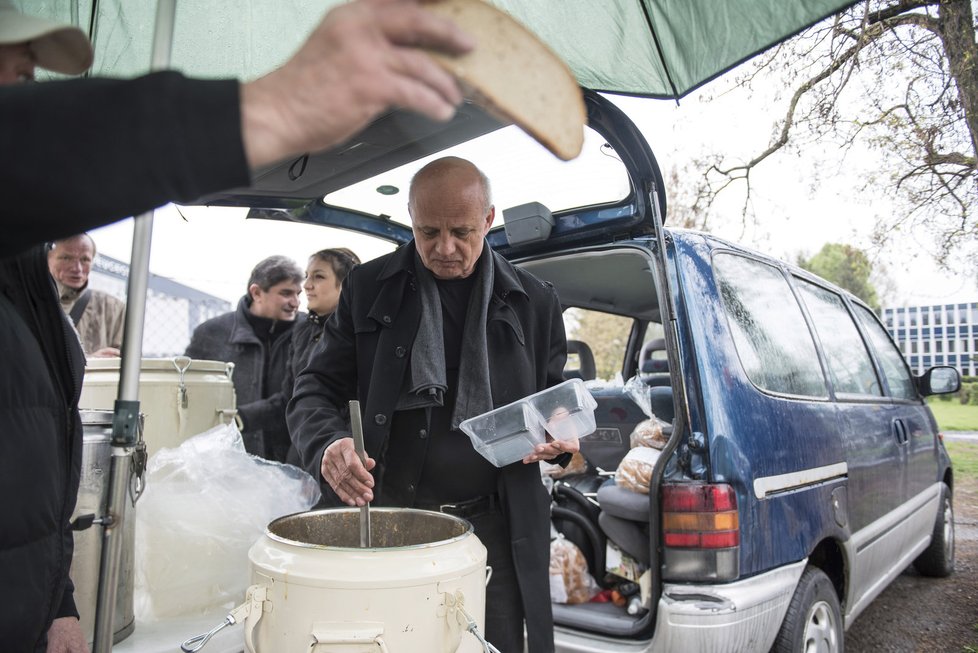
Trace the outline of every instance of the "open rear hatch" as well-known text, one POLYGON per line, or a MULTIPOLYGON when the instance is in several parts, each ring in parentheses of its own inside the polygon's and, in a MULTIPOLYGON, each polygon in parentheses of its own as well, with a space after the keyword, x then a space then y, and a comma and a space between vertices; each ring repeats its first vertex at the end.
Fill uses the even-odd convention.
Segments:
MULTIPOLYGON (((258 171, 251 187, 233 189, 197 199, 193 204, 250 207, 249 217, 306 222, 356 231, 402 244, 412 238, 406 212, 406 199, 392 198, 401 209, 366 211, 362 203, 340 205, 335 199, 358 185, 381 193, 405 189, 412 173, 433 157, 475 149, 491 149, 494 137, 509 145, 511 136, 502 136, 494 132, 513 132, 517 128, 505 126, 473 104, 466 103, 450 123, 437 123, 411 113, 396 111, 386 114, 357 137, 334 151, 303 155, 258 171)), ((620 195, 612 200, 588 205, 552 207, 553 226, 547 238, 533 242, 509 243, 501 223, 488 234, 491 246, 508 257, 568 249, 581 245, 605 243, 653 233, 653 216, 649 208, 649 193, 656 188, 662 216, 666 207, 661 174, 652 152, 638 129, 619 108, 599 93, 583 91, 588 115, 588 136, 585 143, 595 157, 613 157, 620 161, 623 176, 620 195)), ((539 165, 552 165, 554 175, 567 174, 566 189, 568 193, 588 180, 573 177, 574 162, 563 164, 536 146, 534 165, 525 175, 531 180, 539 165)), ((527 163, 523 154, 514 153, 512 167, 527 163)), ((497 212, 510 208, 497 204, 497 212)), ((480 165, 479 157, 470 156, 480 165)))

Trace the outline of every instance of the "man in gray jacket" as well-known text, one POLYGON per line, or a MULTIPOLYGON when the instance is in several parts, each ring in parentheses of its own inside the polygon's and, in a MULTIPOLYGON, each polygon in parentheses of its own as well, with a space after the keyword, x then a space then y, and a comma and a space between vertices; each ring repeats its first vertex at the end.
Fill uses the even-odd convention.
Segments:
POLYGON ((85 353, 90 357, 120 357, 124 329, 126 305, 123 301, 107 293, 90 287, 89 278, 96 251, 95 241, 87 232, 70 237, 54 241, 48 254, 48 263, 51 274, 56 283, 61 305, 77 330, 85 353))
POLYGON ((271 256, 258 263, 251 273, 246 294, 239 302, 236 310, 208 320, 196 328, 185 353, 192 358, 233 362, 235 366, 233 378, 243 439, 248 452, 270 460, 285 462, 291 442, 285 420, 285 398, 281 389, 286 371, 291 331, 297 317, 303 272, 293 260, 283 256, 271 256))

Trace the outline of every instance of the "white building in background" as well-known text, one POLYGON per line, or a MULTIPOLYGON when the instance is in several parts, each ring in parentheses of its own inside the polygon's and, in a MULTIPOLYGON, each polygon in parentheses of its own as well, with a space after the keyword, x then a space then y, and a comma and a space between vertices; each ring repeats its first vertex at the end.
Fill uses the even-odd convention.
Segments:
MULTIPOLYGON (((167 358, 183 354, 195 327, 203 321, 232 309, 231 304, 225 300, 158 275, 150 274, 148 286, 144 327, 143 358, 167 358)), ((108 293, 126 301, 129 264, 98 253, 93 264, 89 282, 91 287, 108 293)))
POLYGON ((978 302, 965 303, 922 306, 891 307, 882 309, 882 319, 888 330, 900 348, 914 373, 919 374, 932 366, 947 365, 957 368, 962 375, 973 376, 978 374, 978 302))

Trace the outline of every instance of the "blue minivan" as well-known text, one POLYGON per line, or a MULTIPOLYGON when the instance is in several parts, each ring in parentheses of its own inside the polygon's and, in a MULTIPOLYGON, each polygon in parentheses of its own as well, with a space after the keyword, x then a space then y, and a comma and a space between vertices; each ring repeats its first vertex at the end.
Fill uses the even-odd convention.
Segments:
POLYGON ((597 402, 597 432, 581 441, 587 471, 554 482, 554 529, 580 546, 592 577, 607 590, 610 553, 636 563, 639 603, 623 606, 616 602, 554 603, 558 651, 843 651, 845 629, 907 564, 933 576, 948 576, 954 569, 953 470, 924 396, 956 391, 960 379, 953 368, 935 368, 914 377, 874 312, 856 297, 796 267, 710 235, 665 226, 667 188, 647 141, 626 115, 607 97, 585 90, 588 124, 584 155, 576 162, 560 163, 520 133, 469 105, 445 125, 392 111, 341 149, 275 165, 256 176, 255 186, 205 198, 207 204, 249 206, 253 217, 302 221, 369 234, 399 245, 411 238, 404 190, 413 172, 433 157, 454 154, 471 159, 490 176, 500 222, 487 236, 492 248, 556 287, 564 307, 572 354, 567 375, 586 379, 597 402), (663 424, 668 440, 652 471, 648 494, 619 491, 611 475, 630 448, 630 434, 651 413, 663 424), (593 381, 600 365, 607 382, 593 381))

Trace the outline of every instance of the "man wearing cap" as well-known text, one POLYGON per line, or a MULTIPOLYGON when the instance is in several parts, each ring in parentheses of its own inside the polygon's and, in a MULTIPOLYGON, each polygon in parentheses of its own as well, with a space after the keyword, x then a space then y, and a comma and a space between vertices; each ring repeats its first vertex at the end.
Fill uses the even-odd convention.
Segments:
MULTIPOLYGON (((68 576, 74 540, 67 526, 76 501, 81 459, 81 428, 76 407, 84 361, 79 342, 64 318, 47 269, 47 258, 40 246, 0 262, 0 288, 13 306, 0 306, 6 328, 0 333, 0 347, 9 362, 0 373, 0 458, 12 463, 0 479, 2 494, 18 507, 0 512, 0 586, 5 589, 0 601, 0 640, 13 651, 43 650, 76 653, 89 651, 73 598, 73 585, 68 576), (14 324, 11 310, 30 314, 34 343, 14 324), (47 368, 47 374, 31 372, 47 368)), ((87 37, 78 29, 18 13, 7 0, 0 0, 0 86, 33 81, 35 65, 66 74, 80 74, 93 63, 93 51, 87 37)))
POLYGON ((450 21, 423 9, 418 0, 360 0, 333 8, 286 64, 253 82, 190 79, 171 71, 129 80, 88 79, 30 85, 36 65, 71 75, 92 65, 92 49, 80 30, 18 14, 8 0, 0 0, 0 86, 0 168, 0 192, 5 232, 0 244, 0 482, 0 602, 0 650, 22 652, 84 653, 88 649, 78 623, 68 572, 73 544, 68 521, 75 505, 81 461, 82 431, 77 406, 85 360, 48 274, 44 242, 64 237, 175 201, 188 201, 205 194, 250 183, 250 171, 291 156, 339 145, 391 107, 411 109, 437 120, 449 120, 463 97, 456 81, 419 48, 460 55, 473 47, 472 40, 450 21))

